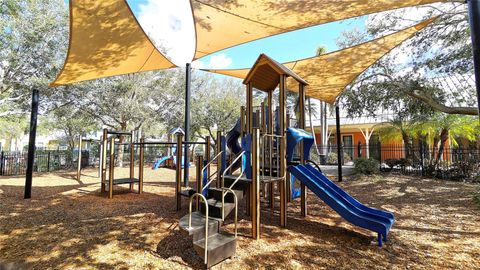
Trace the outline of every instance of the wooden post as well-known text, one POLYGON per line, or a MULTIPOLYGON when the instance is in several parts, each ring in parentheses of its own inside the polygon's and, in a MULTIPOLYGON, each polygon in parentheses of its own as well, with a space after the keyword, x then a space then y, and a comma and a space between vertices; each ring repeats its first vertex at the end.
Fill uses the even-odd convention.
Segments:
POLYGON ((260 173, 260 156, 259 158, 260 151, 259 146, 260 134, 259 129, 255 128, 252 135, 252 150, 251 154, 252 170, 252 181, 250 190, 252 195, 250 196, 251 202, 251 209, 252 231, 252 237, 258 240, 260 237, 260 181, 259 177, 260 173))
MULTIPOLYGON (((279 115, 278 119, 279 123, 279 135, 282 136, 280 146, 280 175, 282 176, 286 175, 286 142, 285 138, 286 116, 286 79, 286 75, 280 75, 279 96, 279 115)), ((280 188, 280 223, 281 227, 286 227, 287 221, 287 194, 286 185, 287 179, 283 179, 283 180, 279 182, 280 188)))
MULTIPOLYGON (((300 111, 299 120, 299 126, 301 129, 305 129, 305 87, 304 85, 300 83, 299 86, 299 107, 300 111)), ((306 187, 302 182, 301 184, 301 215, 304 217, 308 216, 307 215, 307 191, 306 187)), ((304 155, 304 145, 303 141, 299 144, 300 150, 301 164, 305 164, 304 155)), ((315 136, 315 133, 311 135, 315 136)))
MULTIPOLYGON (((291 192, 292 188, 291 177, 290 173, 287 170, 286 173, 286 193, 287 203, 291 202, 292 198, 292 194, 291 192)), ((290 114, 287 113, 286 116, 286 121, 285 130, 289 128, 290 126, 290 114)), ((284 94, 287 95, 287 94, 288 93, 284 94)))
POLYGON ((175 191, 176 197, 176 207, 177 211, 181 210, 181 195, 182 173, 182 168, 181 164, 182 156, 182 145, 183 135, 179 133, 177 135, 177 139, 176 160, 176 183, 175 187, 176 187, 175 191))
POLYGON ((110 143, 110 153, 109 172, 109 197, 110 199, 113 198, 113 184, 114 176, 115 156, 115 136, 111 136, 110 143))
MULTIPOLYGON (((216 184, 217 188, 223 187, 222 171, 221 170, 223 161, 221 156, 217 158, 217 182, 216 184)), ((221 131, 217 131, 217 137, 216 154, 218 155, 222 150, 222 133, 221 131)))
POLYGON ((141 194, 143 193, 143 189, 144 173, 144 138, 142 138, 140 139, 139 162, 139 189, 138 193, 141 194))
POLYGON ((247 86, 246 115, 246 132, 250 134, 253 132, 253 88, 251 83, 248 83, 247 86))
MULTIPOLYGON (((210 136, 207 136, 206 138, 205 151, 204 156, 207 163, 210 162, 211 156, 211 140, 210 136)), ((206 170, 207 172, 207 177, 210 176, 210 165, 209 164, 206 170)), ((202 168, 203 167, 203 163, 201 163, 202 168)))
MULTIPOLYGON (((267 109, 267 133, 271 135, 275 134, 274 133, 273 104, 273 89, 272 91, 268 91, 267 104, 268 108, 267 109)), ((274 183, 272 182, 268 184, 269 194, 269 206, 272 210, 274 207, 274 198, 275 194, 274 183)), ((273 138, 272 138, 268 140, 269 142, 269 155, 270 161, 272 161, 273 145, 273 138)), ((273 168, 273 166, 272 162, 269 162, 271 168, 270 169, 270 175, 272 176, 271 172, 273 168)))
POLYGON ((102 171, 101 176, 101 191, 102 193, 106 191, 105 185, 106 179, 106 173, 107 169, 106 167, 107 159, 108 139, 108 131, 107 129, 103 129, 102 146, 101 150, 102 158, 102 163, 101 167, 102 171))
POLYGON ((241 138, 242 137, 245 135, 246 131, 246 122, 245 124, 246 119, 245 114, 246 116, 246 111, 245 106, 241 106, 240 117, 241 134, 241 138))
MULTIPOLYGON (((196 192, 198 193, 202 193, 203 183, 202 178, 203 158, 200 154, 198 157, 197 155, 196 166, 196 192)), ((196 211, 200 211, 200 197, 197 196, 196 199, 196 211)))
POLYGON ((81 170, 82 152, 82 136, 80 135, 78 143, 79 143, 78 148, 78 156, 77 173, 77 180, 80 181, 81 175, 81 170))
MULTIPOLYGON (((130 169, 129 167, 130 173, 130 180, 133 180, 134 178, 134 133, 132 130, 130 138, 130 169)), ((133 183, 130 183, 130 191, 134 190, 133 189, 133 183)))

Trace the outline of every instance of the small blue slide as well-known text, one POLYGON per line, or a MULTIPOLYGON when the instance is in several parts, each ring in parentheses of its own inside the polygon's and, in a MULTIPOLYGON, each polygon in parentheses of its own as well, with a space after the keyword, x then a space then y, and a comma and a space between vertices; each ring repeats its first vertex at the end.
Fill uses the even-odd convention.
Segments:
POLYGON ((171 156, 163 156, 156 160, 152 168, 154 170, 158 169, 164 162, 172 158, 171 156))
POLYGON ((394 222, 394 217, 392 213, 376 209, 363 205, 334 183, 311 165, 298 165, 287 168, 296 178, 303 183, 321 199, 346 220, 355 225, 378 233, 378 244, 382 247, 382 239, 386 240, 390 229, 394 222))

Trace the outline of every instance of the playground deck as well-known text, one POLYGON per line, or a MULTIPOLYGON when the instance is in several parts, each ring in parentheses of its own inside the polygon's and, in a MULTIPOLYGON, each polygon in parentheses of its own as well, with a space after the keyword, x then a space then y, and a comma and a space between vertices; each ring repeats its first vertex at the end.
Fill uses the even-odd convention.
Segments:
MULTIPOLYGON (((370 206, 386 209, 395 213, 396 222, 390 233, 390 238, 383 248, 377 248, 375 234, 349 224, 311 193, 309 197, 309 216, 305 219, 300 218, 300 203, 296 201, 290 204, 287 229, 278 228, 278 198, 274 213, 262 204, 262 239, 255 241, 248 237, 250 230, 248 218, 243 215, 245 203, 241 203, 237 256, 224 262, 217 268, 234 269, 269 268, 275 269, 480 269, 480 209, 473 203, 472 195, 478 185, 396 176, 365 178, 348 178, 340 185, 361 201, 370 206)), ((185 269, 202 267, 202 261, 195 253, 191 241, 178 232, 178 221, 188 210, 187 200, 183 200, 182 211, 175 212, 174 187, 175 171, 162 168, 154 171, 146 167, 145 174, 144 194, 128 193, 127 184, 124 193, 117 187, 114 199, 108 200, 99 193, 100 186, 96 170, 84 170, 81 183, 75 179, 75 172, 37 175, 34 179, 33 200, 22 200, 24 178, 0 178, 0 264, 12 262, 20 269, 129 269, 185 269)), ((128 169, 117 169, 116 175, 126 178, 128 169)), ((227 222, 226 228, 233 231, 233 224, 227 222)))

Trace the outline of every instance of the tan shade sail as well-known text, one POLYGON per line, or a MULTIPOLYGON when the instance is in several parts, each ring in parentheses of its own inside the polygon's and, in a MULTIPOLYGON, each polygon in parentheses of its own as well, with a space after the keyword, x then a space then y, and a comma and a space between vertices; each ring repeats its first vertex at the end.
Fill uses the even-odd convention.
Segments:
MULTIPOLYGON (((306 88, 306 95, 329 103, 334 103, 338 95, 363 72, 369 67, 394 48, 423 28, 433 22, 437 18, 433 18, 403 30, 356 46, 315 57, 284 63, 284 65, 307 81, 309 85, 306 88)), ((244 79, 248 74, 250 69, 213 70, 204 70, 207 71, 239 78, 244 79)), ((294 91, 298 91, 297 85, 288 85, 289 90, 294 91)))
POLYGON ((164 69, 176 66, 160 53, 155 47, 138 23, 125 0, 70 0, 70 33, 69 48, 63 69, 51 86, 58 86, 88 80, 136 72, 164 69))
POLYGON ((230 0, 226 1, 210 0, 191 0, 196 32, 196 48, 194 59, 240 44, 262 38, 311 26, 373 13, 394 9, 443 1, 439 0, 300 0, 266 0, 262 1, 254 0, 230 0))

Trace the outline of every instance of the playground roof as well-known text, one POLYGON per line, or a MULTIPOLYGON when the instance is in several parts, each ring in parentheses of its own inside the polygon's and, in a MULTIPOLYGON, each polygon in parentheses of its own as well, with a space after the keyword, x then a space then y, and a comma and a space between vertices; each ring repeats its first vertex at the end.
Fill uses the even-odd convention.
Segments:
POLYGON ((270 91, 275 89, 279 83, 279 75, 286 75, 293 78, 298 82, 304 85, 308 84, 307 82, 291 70, 285 66, 272 59, 265 54, 261 54, 258 58, 253 66, 245 77, 243 84, 252 83, 253 87, 260 90, 266 91, 270 91))
MULTIPOLYGON (((285 66, 307 81, 309 85, 306 89, 306 95, 330 103, 334 103, 338 95, 354 80, 365 70, 394 48, 423 28, 432 22, 437 18, 433 18, 413 26, 386 36, 345 49, 318 56, 290 62, 284 63, 285 66)), ((217 73, 240 78, 246 78, 250 70, 246 68, 244 69, 232 69, 216 70, 210 69, 205 71, 217 73)), ((289 91, 298 91, 297 87, 289 83, 288 85, 289 91)))
POLYGON ((439 0, 346 0, 301 0, 286 0, 282 1, 274 0, 232 0, 228 1, 208 0, 190 0, 196 29, 196 48, 194 59, 234 46, 251 41, 307 27, 393 9, 439 2, 439 0))
POLYGON ((125 1, 111 0, 93 1, 78 1, 70 0, 70 37, 68 51, 64 66, 56 79, 50 86, 56 86, 105 77, 137 72, 164 69, 176 66, 159 52, 140 26, 128 5, 125 1))

